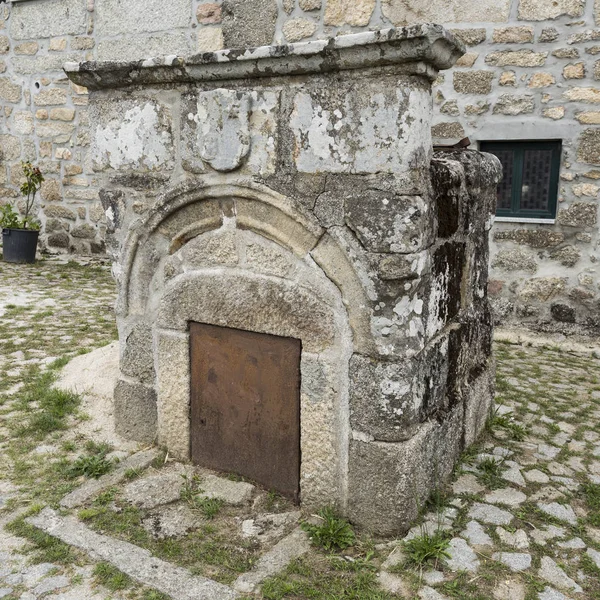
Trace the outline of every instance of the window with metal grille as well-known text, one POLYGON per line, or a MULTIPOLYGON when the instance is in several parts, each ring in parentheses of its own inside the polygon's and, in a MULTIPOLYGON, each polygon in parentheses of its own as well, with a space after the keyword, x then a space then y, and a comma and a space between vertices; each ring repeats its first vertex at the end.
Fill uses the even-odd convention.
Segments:
POLYGON ((495 142, 481 142, 479 147, 482 151, 491 153, 498 157, 503 167, 503 178, 497 188, 497 206, 496 215, 500 217, 510 217, 520 219, 555 219, 561 154, 561 141, 495 142))

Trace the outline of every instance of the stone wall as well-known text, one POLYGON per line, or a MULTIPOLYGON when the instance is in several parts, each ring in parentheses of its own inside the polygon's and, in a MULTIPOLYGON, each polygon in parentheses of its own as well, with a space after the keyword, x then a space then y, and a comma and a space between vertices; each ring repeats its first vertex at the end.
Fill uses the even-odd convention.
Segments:
POLYGON ((224 0, 220 3, 197 0, 172 0, 167 7, 160 0, 22 0, 0 6, 0 149, 0 202, 17 200, 21 158, 37 159, 48 176, 42 195, 43 244, 53 250, 80 252, 103 252, 106 227, 90 153, 86 89, 68 83, 61 70, 63 62, 85 60, 127 60, 155 55, 186 55, 220 48, 303 41, 363 30, 424 21, 441 22, 463 40, 469 50, 454 69, 439 79, 434 98, 434 138, 444 144, 468 134, 473 142, 500 139, 562 139, 563 147, 557 224, 496 223, 493 233, 491 289, 498 321, 520 321, 542 329, 597 329, 600 323, 599 292, 595 274, 598 242, 597 206, 600 172, 600 56, 600 5, 597 0, 288 0, 224 0))
MULTIPOLYGON (((473 142, 503 140, 563 140, 556 224, 496 222, 492 232, 490 293, 497 323, 524 323, 535 328, 550 331, 600 331, 600 319, 597 271, 599 169, 600 159, 600 114, 597 107, 600 100, 600 56, 600 30, 595 27, 600 20, 599 3, 585 0, 515 0, 504 3, 503 13, 479 12, 473 23, 454 23, 448 26, 467 45, 467 53, 459 61, 453 72, 444 74, 438 81, 435 103, 436 123, 433 129, 434 137, 444 144, 468 135, 473 142)), ((503 3, 493 3, 497 10, 503 3)))

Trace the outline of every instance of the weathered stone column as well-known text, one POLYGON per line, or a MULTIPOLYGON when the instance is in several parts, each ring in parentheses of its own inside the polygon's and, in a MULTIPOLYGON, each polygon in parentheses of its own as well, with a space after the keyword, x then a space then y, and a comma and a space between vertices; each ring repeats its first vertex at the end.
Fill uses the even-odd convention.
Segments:
POLYGON ((335 502, 356 524, 386 535, 403 530, 417 513, 417 505, 449 475, 462 448, 476 438, 488 415, 492 399, 491 327, 487 299, 487 240, 499 171, 497 159, 475 152, 448 152, 434 157, 431 142, 431 84, 440 69, 450 68, 464 48, 438 25, 422 25, 284 46, 201 54, 190 59, 170 58, 132 63, 86 63, 66 65, 69 78, 91 90, 92 162, 102 187, 119 290, 117 313, 121 345, 121 379, 114 394, 117 429, 134 440, 157 441, 183 460, 189 457, 190 421, 189 321, 301 339, 301 503, 308 508, 335 502))

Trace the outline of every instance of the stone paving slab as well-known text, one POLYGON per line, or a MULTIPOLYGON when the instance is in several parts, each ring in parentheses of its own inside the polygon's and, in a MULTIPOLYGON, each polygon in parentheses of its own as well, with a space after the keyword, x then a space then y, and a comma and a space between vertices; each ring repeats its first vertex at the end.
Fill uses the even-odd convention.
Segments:
POLYGON ((238 594, 229 587, 206 578, 192 575, 186 570, 151 556, 150 552, 129 543, 96 533, 72 517, 62 517, 55 511, 46 507, 41 513, 27 519, 28 523, 68 544, 84 551, 95 559, 108 562, 140 583, 150 586, 176 600, 231 600, 238 598, 238 594))
POLYGON ((123 491, 123 496, 125 500, 140 508, 151 509, 164 505, 172 503, 180 499, 182 489, 184 481, 184 477, 191 477, 193 473, 193 468, 189 465, 183 465, 177 464, 171 466, 163 471, 146 475, 127 484, 123 491))
POLYGON ((199 497, 220 499, 227 504, 237 506, 250 502, 255 486, 246 482, 231 481, 214 475, 207 475, 202 477, 200 485, 199 497))
POLYGON ((310 543, 307 535, 302 529, 297 528, 289 535, 276 544, 273 548, 260 558, 252 571, 241 575, 236 581, 233 586, 237 591, 245 593, 250 593, 256 590, 257 586, 269 577, 277 574, 282 571, 293 560, 308 552, 310 547, 310 543))

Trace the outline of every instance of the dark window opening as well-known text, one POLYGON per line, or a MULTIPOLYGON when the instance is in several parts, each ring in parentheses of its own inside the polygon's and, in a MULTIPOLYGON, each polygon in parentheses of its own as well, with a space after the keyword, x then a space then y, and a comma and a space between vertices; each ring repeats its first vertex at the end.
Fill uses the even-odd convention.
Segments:
POLYGON ((508 141, 506 142, 480 142, 480 149, 498 157, 503 166, 504 176, 497 189, 497 206, 496 215, 502 217, 548 219, 555 219, 561 154, 561 141, 522 142, 508 141))

